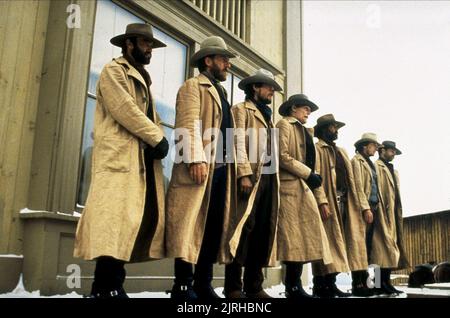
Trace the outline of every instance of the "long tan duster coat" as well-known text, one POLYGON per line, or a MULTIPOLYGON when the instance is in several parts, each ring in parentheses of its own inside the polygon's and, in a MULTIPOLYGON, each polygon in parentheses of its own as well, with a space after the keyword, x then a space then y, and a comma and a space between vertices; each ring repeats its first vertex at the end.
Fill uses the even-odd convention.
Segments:
MULTIPOLYGON (((324 265, 333 262, 326 233, 322 223, 316 200, 313 193, 305 182, 312 170, 304 164, 306 153, 306 146, 304 130, 300 122, 292 117, 284 117, 276 125, 279 130, 280 178, 280 205, 277 242, 278 260, 283 261, 292 261, 305 262, 317 260, 323 260, 324 265)), ((308 133, 312 136, 313 130, 308 128, 308 133)))
POLYGON ((137 70, 122 57, 114 60, 105 66, 101 73, 97 87, 97 104, 95 113, 91 184, 85 208, 78 224, 76 234, 74 256, 90 260, 100 256, 109 256, 126 261, 143 261, 149 258, 155 259, 164 257, 164 190, 161 160, 153 160, 153 166, 157 200, 157 211, 149 211, 157 215, 151 218, 156 220, 155 230, 149 250, 139 254, 149 255, 146 257, 140 256, 136 259, 130 259, 144 213, 146 190, 146 175, 142 142, 155 147, 165 135, 159 125, 159 119, 153 106, 154 123, 146 115, 148 105, 152 98, 144 80, 137 70))
MULTIPOLYGON (((379 199, 378 210, 374 217, 374 231, 372 243, 372 250, 369 256, 369 264, 375 264, 383 268, 396 268, 398 264, 400 254, 398 246, 396 242, 396 237, 393 237, 387 226, 388 223, 386 213, 380 195, 380 185, 378 180, 378 195, 379 199)), ((359 208, 362 214, 363 210, 370 209, 368 198, 370 198, 372 173, 371 168, 362 155, 358 153, 352 158, 352 164, 359 201, 359 208)))
MULTIPOLYGON (((261 175, 266 167, 262 168, 264 163, 270 161, 264 159, 264 154, 268 153, 267 146, 267 128, 275 128, 271 122, 268 126, 263 116, 253 102, 246 101, 242 103, 234 105, 232 109, 236 124, 235 128, 237 161, 237 175, 238 179, 244 176, 249 176, 254 186, 250 195, 246 199, 239 195, 237 206, 237 216, 236 220, 238 221, 236 235, 240 234, 245 223, 252 210, 261 175)), ((274 182, 272 196, 272 211, 270 221, 269 243, 270 249, 266 266, 275 266, 276 260, 276 239, 277 223, 279 204, 278 154, 275 140, 276 137, 272 133, 271 144, 270 159, 271 165, 270 169, 274 176, 274 182)), ((237 245, 232 248, 237 249, 237 245)), ((237 239, 232 241, 236 243, 237 239)))
POLYGON ((344 224, 337 200, 336 159, 336 154, 334 148, 322 140, 319 140, 316 144, 317 157, 316 158, 316 165, 318 173, 322 176, 323 180, 322 186, 318 188, 314 191, 318 204, 328 204, 331 214, 330 218, 324 221, 324 225, 328 238, 333 259, 333 263, 325 266, 318 264, 313 265, 313 275, 322 275, 339 272, 346 272, 350 270, 360 270, 367 269, 367 262, 365 240, 365 223, 358 208, 356 191, 351 163, 346 152, 343 148, 335 147, 342 157, 347 171, 347 183, 349 187, 347 197, 347 215, 345 219, 346 224, 344 224))
POLYGON ((398 171, 394 169, 395 180, 397 187, 397 193, 396 193, 394 181, 391 173, 386 165, 382 160, 378 159, 375 164, 378 178, 379 189, 383 206, 384 205, 386 229, 388 231, 385 235, 395 238, 400 254, 398 264, 396 268, 400 269, 408 267, 409 263, 407 259, 403 241, 403 225, 402 208, 400 196, 400 187, 398 171), (397 195, 399 196, 398 205, 396 210, 395 202, 396 196, 397 195))
MULTIPOLYGON (((187 80, 178 91, 176 106, 176 131, 182 135, 177 137, 177 148, 182 156, 182 160, 175 161, 166 199, 166 247, 167 257, 180 258, 191 263, 197 262, 204 234, 215 162, 217 139, 214 135, 219 132, 222 118, 221 100, 216 89, 205 75, 201 74, 193 78, 187 80), (206 181, 199 185, 191 179, 189 171, 190 164, 195 162, 207 162, 207 176, 206 181), (216 132, 210 130, 215 128, 216 132)), ((217 260, 222 263, 230 263, 235 252, 231 250, 230 245, 237 244, 229 241, 235 232, 229 227, 234 223, 233 219, 236 208, 236 167, 235 163, 229 163, 227 171, 226 194, 223 230, 219 254, 217 260)), ((240 235, 235 235, 234 240, 239 240, 240 235)), ((235 151, 233 151, 231 162, 235 156, 235 151)), ((234 118, 231 119, 234 127, 234 118)))

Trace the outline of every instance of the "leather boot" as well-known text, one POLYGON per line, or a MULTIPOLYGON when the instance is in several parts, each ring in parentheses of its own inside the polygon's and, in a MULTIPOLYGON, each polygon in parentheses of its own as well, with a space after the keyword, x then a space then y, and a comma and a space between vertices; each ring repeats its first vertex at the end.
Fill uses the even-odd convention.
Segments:
POLYGON ((316 298, 316 297, 309 295, 303 288, 301 284, 301 276, 303 268, 303 264, 299 262, 285 262, 286 267, 285 282, 284 280, 285 288, 285 295, 287 299, 295 300, 299 299, 312 298, 316 298))
POLYGON ((175 259, 175 278, 173 287, 171 291, 171 298, 179 302, 196 300, 198 298, 192 287, 193 277, 193 268, 192 264, 184 261, 179 258, 175 259))
POLYGON ((342 297, 342 298, 346 297, 350 297, 352 294, 341 291, 336 285, 336 277, 338 273, 332 273, 334 274, 329 274, 325 275, 325 278, 326 284, 329 290, 333 293, 334 297, 342 297))
POLYGON ((359 270, 361 271, 353 271, 351 272, 352 278, 352 295, 358 297, 370 297, 374 295, 374 290, 370 288, 368 288, 367 284, 368 272, 364 270, 359 270))

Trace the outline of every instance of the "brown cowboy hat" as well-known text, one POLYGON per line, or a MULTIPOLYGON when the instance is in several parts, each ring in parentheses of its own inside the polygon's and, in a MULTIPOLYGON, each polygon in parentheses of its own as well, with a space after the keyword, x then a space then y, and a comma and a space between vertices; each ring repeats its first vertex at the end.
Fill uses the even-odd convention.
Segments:
POLYGON ((344 126, 345 126, 345 123, 337 121, 335 119, 333 114, 327 114, 318 118, 317 121, 316 125, 314 127, 314 134, 317 138, 316 132, 322 127, 331 124, 335 124, 337 129, 339 129, 344 126))
POLYGON ((253 74, 245 78, 239 82, 238 86, 241 90, 245 90, 245 89, 248 85, 260 83, 265 84, 272 86, 275 91, 282 91, 282 89, 280 85, 276 82, 273 74, 269 71, 262 68, 258 70, 253 74))
POLYGON ((302 94, 296 94, 291 96, 290 96, 288 100, 281 104, 278 110, 279 114, 283 116, 289 116, 292 106, 308 106, 311 108, 311 112, 313 112, 319 109, 319 107, 311 101, 310 101, 306 95, 302 94))
POLYGON ((396 155, 400 155, 403 153, 396 147, 396 143, 393 141, 383 141, 381 147, 387 149, 394 149, 396 153, 396 155))
POLYGON ((190 62, 190 66, 196 67, 199 60, 207 56, 216 55, 220 55, 225 56, 230 58, 237 57, 237 55, 233 53, 228 49, 226 44, 222 37, 216 36, 210 36, 203 41, 200 45, 200 49, 191 57, 190 62))
POLYGON ((369 133, 364 133, 360 139, 359 140, 355 142, 354 146, 357 148, 359 144, 368 142, 372 142, 378 145, 378 146, 382 146, 381 145, 377 140, 377 135, 374 133, 373 133, 367 132, 369 133))
POLYGON ((110 43, 116 46, 121 47, 127 38, 140 36, 153 42, 152 48, 157 48, 166 47, 166 44, 155 38, 154 38, 152 29, 151 25, 143 23, 134 23, 127 25, 125 33, 116 36, 110 39, 110 43))

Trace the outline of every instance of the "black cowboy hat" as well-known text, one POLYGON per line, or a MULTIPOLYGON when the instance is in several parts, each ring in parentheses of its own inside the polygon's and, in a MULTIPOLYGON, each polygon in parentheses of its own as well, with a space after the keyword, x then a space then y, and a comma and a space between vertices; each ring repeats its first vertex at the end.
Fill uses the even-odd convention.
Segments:
POLYGON ((127 38, 140 36, 153 42, 152 48, 157 48, 166 47, 166 44, 165 44, 154 37, 151 25, 143 23, 135 23, 127 25, 125 33, 116 36, 110 39, 110 43, 116 46, 121 47, 127 38))
POLYGON ((290 96, 288 100, 281 104, 278 110, 279 114, 283 116, 289 116, 292 106, 308 106, 311 108, 311 112, 313 112, 319 109, 319 107, 311 101, 310 101, 306 95, 302 94, 296 94, 291 96, 290 96))
POLYGON ((383 141, 381 147, 387 149, 394 149, 396 151, 396 155, 400 155, 403 153, 397 148, 396 147, 396 143, 393 141, 383 141))
POLYGON ((333 114, 327 114, 318 118, 317 121, 316 125, 314 127, 314 135, 317 137, 316 133, 320 128, 330 124, 335 124, 337 129, 339 129, 344 126, 345 126, 345 123, 337 121, 335 119, 333 114))

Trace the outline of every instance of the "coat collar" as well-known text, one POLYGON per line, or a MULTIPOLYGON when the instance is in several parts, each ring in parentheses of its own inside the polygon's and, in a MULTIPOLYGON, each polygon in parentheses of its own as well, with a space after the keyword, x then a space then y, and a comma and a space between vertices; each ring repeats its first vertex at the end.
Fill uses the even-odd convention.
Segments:
POLYGON ((203 74, 200 73, 197 77, 200 85, 203 85, 208 86, 208 90, 220 108, 222 108, 221 101, 220 97, 216 89, 209 79, 203 74))
POLYGON ((255 115, 256 118, 261 121, 266 128, 268 127, 267 123, 259 109, 256 106, 252 101, 246 100, 244 103, 244 107, 246 108, 254 111, 255 115))
POLYGON ((134 78, 140 82, 145 88, 146 91, 148 91, 148 88, 146 83, 144 79, 141 74, 137 71, 135 67, 133 67, 122 55, 121 57, 113 59, 115 62, 126 67, 127 71, 127 75, 128 75, 134 78))
POLYGON ((320 139, 318 139, 317 146, 322 147, 332 147, 324 141, 320 139))
POLYGON ((391 184, 395 187, 395 183, 394 182, 393 177, 389 169, 386 165, 381 159, 377 159, 376 162, 376 163, 380 168, 381 169, 385 169, 388 176, 388 178, 391 184))
MULTIPOLYGON (((304 125, 297 119, 291 116, 287 116, 283 118, 288 121, 291 124, 297 124, 299 126, 304 127, 304 125)), ((309 128, 305 127, 305 128, 311 135, 312 137, 314 134, 314 130, 313 128, 309 128)))
POLYGON ((371 176, 372 174, 372 170, 371 168, 364 157, 359 153, 358 152, 355 156, 355 158, 361 162, 362 162, 362 164, 366 170, 370 173, 371 176))

